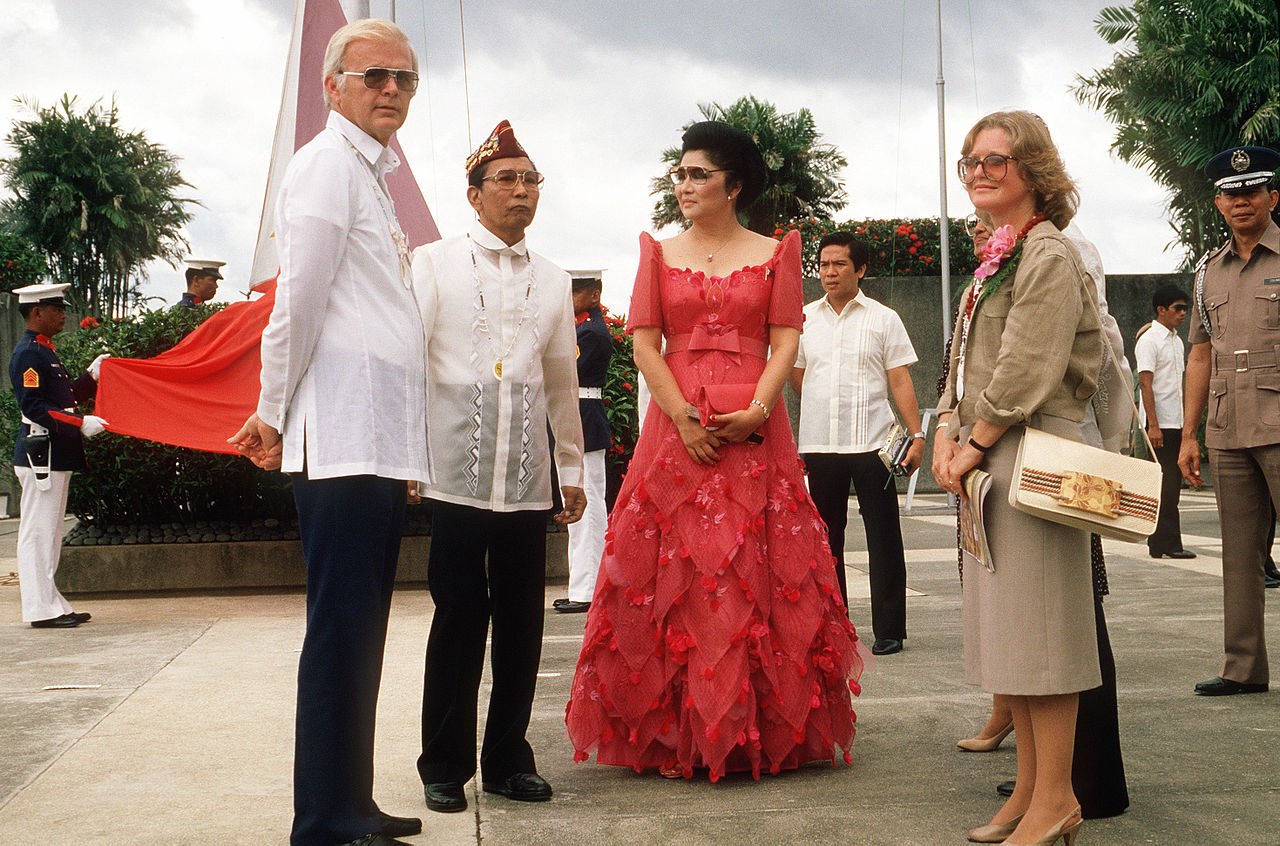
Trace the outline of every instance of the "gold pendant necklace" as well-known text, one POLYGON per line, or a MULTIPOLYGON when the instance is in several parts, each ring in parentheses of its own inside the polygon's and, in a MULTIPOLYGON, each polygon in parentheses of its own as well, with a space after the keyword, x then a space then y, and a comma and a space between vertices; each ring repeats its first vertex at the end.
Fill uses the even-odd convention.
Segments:
MULTIPOLYGON (((718 246, 713 250, 707 252, 705 260, 709 263, 713 262, 715 254, 719 252, 736 236, 737 232, 734 231, 718 246)), ((705 243, 700 237, 695 234, 695 239, 700 247, 705 248, 705 243)))
MULTIPOLYGON (((480 323, 485 332, 494 360, 492 371, 496 379, 501 381, 503 377, 503 360, 510 355, 518 338, 527 313, 534 283, 534 273, 532 255, 528 249, 525 253, 527 274, 527 285, 519 317, 511 338, 505 349, 499 353, 494 343, 493 333, 489 327, 487 311, 475 253, 475 245, 468 234, 471 261, 473 269, 473 277, 479 299, 480 323)), ((502 317, 499 313, 498 318, 499 331, 501 327, 502 317)))

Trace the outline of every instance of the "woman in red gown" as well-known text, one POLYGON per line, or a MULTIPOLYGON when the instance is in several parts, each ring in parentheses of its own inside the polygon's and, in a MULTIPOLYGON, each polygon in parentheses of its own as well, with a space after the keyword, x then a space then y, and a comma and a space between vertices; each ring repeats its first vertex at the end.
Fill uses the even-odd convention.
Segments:
POLYGON ((685 132, 681 164, 670 173, 688 230, 660 244, 645 233, 628 325, 635 338, 635 357, 654 398, 606 533, 606 544, 565 719, 578 761, 595 749, 598 762, 691 777, 694 769, 706 769, 713 782, 727 771, 776 772, 816 760, 849 760, 855 718, 850 705, 863 665, 856 634, 841 601, 824 527, 809 496, 784 406, 772 413, 796 358, 802 315, 799 235, 792 232, 780 243, 742 228, 736 215, 762 192, 768 177, 761 155, 748 134, 720 122, 702 122, 685 132))

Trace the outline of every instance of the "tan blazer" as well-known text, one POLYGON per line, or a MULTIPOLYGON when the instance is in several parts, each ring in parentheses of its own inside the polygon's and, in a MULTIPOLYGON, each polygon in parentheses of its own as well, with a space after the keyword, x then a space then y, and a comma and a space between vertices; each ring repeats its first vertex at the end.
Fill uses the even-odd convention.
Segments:
POLYGON ((956 388, 963 314, 956 320, 947 385, 937 407, 939 412, 954 411, 946 428, 949 436, 956 439, 961 426, 972 426, 979 418, 1004 427, 1024 424, 1036 411, 1078 422, 1083 419, 1088 402, 1096 390, 1102 359, 1102 336, 1094 286, 1081 264, 1078 252, 1050 221, 1036 225, 1025 238, 1021 260, 1013 275, 974 310, 965 351, 964 395, 957 405, 956 388))

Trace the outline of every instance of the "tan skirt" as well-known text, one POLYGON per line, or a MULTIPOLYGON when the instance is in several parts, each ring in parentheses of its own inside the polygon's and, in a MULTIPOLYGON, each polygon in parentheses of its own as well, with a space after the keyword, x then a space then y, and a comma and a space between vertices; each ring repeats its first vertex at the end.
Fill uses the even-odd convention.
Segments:
MULTIPOLYGON (((1008 503, 1008 492, 1023 426, 1009 429, 988 453, 981 467, 992 475, 993 486, 985 501, 984 521, 995 566, 994 574, 981 565, 966 565, 963 574, 963 613, 965 680, 988 692, 1015 695, 1046 695, 1076 692, 1100 686, 1091 577, 1089 535, 1083 531, 1042 520, 1014 509, 1008 503)), ((1080 424, 1061 418, 1037 414, 1032 417, 1031 426, 1061 437, 1080 440, 1080 424)), ((969 438, 969 427, 962 429, 961 444, 969 438)))

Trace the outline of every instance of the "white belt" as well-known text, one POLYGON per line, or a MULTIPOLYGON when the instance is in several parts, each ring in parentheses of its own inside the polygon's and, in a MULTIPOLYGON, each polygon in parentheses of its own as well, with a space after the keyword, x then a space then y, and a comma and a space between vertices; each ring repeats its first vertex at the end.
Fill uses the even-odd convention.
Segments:
POLYGON ((579 387, 579 399, 603 399, 603 389, 599 387, 579 387))

